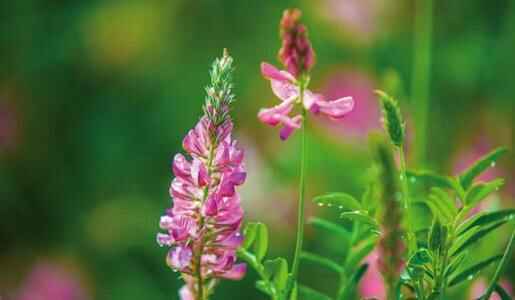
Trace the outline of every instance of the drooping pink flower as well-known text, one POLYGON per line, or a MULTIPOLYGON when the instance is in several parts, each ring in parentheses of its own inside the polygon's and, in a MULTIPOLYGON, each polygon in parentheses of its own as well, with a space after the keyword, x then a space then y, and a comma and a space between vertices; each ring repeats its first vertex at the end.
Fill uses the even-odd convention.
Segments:
MULTIPOLYGON (((291 73, 283 70, 279 70, 272 65, 265 63, 261 63, 261 69, 262 75, 271 82, 271 87, 273 92, 282 102, 275 107, 261 109, 258 114, 260 121, 266 124, 273 126, 281 125, 282 127, 280 134, 280 139, 285 140, 292 134, 294 130, 301 128, 302 116, 298 114, 292 117, 289 115, 300 100, 300 90, 299 83, 291 73)), ((338 120, 342 118, 353 109, 354 103, 352 97, 344 97, 334 100, 326 100, 323 95, 314 93, 306 88, 303 93, 303 101, 302 106, 311 113, 325 116, 332 120, 338 120)))
POLYGON ((159 225, 166 232, 157 234, 158 245, 170 247, 166 261, 172 269, 181 272, 187 283, 180 291, 181 299, 186 300, 195 298, 201 290, 206 294, 208 285, 211 289, 218 279, 226 279, 239 280, 245 275, 246 265, 236 263, 236 251, 243 241, 243 237, 240 231, 243 217, 243 213, 236 187, 244 183, 247 174, 243 162, 244 153, 232 136, 233 124, 228 113, 230 104, 233 100, 230 83, 219 84, 218 80, 226 80, 232 68, 226 52, 223 58, 215 61, 213 68, 218 68, 212 72, 214 86, 208 89, 208 96, 203 115, 194 128, 189 131, 183 141, 183 147, 189 158, 181 154, 175 155, 172 165, 172 171, 175 176, 170 187, 170 194, 173 200, 172 206, 160 220, 159 225), (201 277, 202 281, 197 280, 201 277))
MULTIPOLYGON (((475 300, 479 298, 486 292, 487 288, 487 283, 484 278, 480 278, 473 283, 470 289, 469 298, 471 300, 475 300)), ((502 279, 499 283, 505 290, 509 295, 513 295, 513 288, 511 284, 507 281, 502 279)), ((490 297, 489 300, 501 300, 500 296, 498 295, 494 292, 490 297)))
POLYGON ((78 279, 68 272, 59 266, 45 262, 36 264, 23 284, 18 295, 14 298, 18 300, 83 300, 88 299, 85 291, 81 286, 78 279))

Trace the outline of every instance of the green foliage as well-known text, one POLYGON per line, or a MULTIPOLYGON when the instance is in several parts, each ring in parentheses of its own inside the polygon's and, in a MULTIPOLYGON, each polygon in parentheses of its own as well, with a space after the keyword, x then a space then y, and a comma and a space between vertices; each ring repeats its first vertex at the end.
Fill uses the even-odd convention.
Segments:
POLYGON ((300 285, 299 290, 300 299, 311 300, 330 300, 332 299, 328 296, 322 293, 310 288, 306 286, 300 285))
POLYGON ((507 149, 503 147, 494 150, 482 157, 478 160, 461 174, 459 176, 459 181, 463 189, 467 190, 470 186, 475 178, 481 174, 484 171, 490 167, 495 166, 496 161, 504 154, 507 152, 507 149))
POLYGON ((375 92, 379 97, 381 105, 384 122, 385 129, 388 133, 391 141, 396 147, 401 147, 403 143, 405 135, 405 126, 397 101, 382 91, 376 90, 375 92))
POLYGON ((453 179, 446 176, 442 176, 435 173, 431 171, 425 170, 420 171, 414 170, 409 170, 407 171, 409 182, 417 182, 422 183, 428 186, 432 186, 434 187, 450 189, 454 188, 453 179))
POLYGON ((513 230, 509 241, 504 252, 500 262, 497 267, 488 289, 482 297, 480 297, 480 300, 485 300, 490 299, 490 295, 492 294, 494 290, 502 290, 498 295, 504 295, 503 290, 499 288, 497 284, 502 272, 506 268, 512 253, 515 240, 515 230, 513 230))
POLYGON ((320 218, 314 217, 309 220, 310 224, 317 228, 325 230, 338 236, 345 241, 345 245, 349 243, 351 238, 351 234, 346 228, 342 226, 327 220, 320 218))
POLYGON ((304 261, 311 262, 319 265, 338 274, 344 272, 344 269, 337 263, 329 259, 310 252, 305 251, 301 253, 301 257, 304 261))
MULTIPOLYGON (((446 299, 446 289, 453 287, 467 280, 473 279, 478 273, 500 260, 499 266, 503 264, 504 256, 497 255, 469 264, 466 269, 461 269, 464 262, 478 243, 485 237, 513 219, 515 214, 515 210, 511 209, 489 212, 481 212, 474 216, 467 217, 470 211, 489 195, 498 190, 504 183, 504 179, 496 179, 489 182, 481 182, 473 184, 473 180, 489 167, 493 166, 498 158, 507 151, 503 148, 499 148, 481 158, 460 175, 456 177, 443 176, 426 170, 422 171, 413 170, 408 173, 409 181, 421 183, 424 188, 419 190, 425 192, 429 190, 427 197, 421 197, 425 201, 416 203, 424 203, 429 207, 432 213, 433 221, 429 230, 421 230, 427 238, 427 243, 418 243, 417 250, 410 258, 407 265, 407 269, 409 276, 404 279, 403 283, 412 287, 418 298, 431 299, 446 299)), ((496 278, 490 286, 491 292, 495 289, 496 278)), ((398 289, 397 298, 402 294, 398 289)))
POLYGON ((484 260, 472 266, 461 272, 452 278, 450 279, 449 286, 451 287, 464 281, 473 279, 480 271, 495 262, 501 259, 502 257, 501 255, 497 255, 484 260))
POLYGON ((239 258, 246 262, 257 272, 261 279, 256 282, 256 288, 262 292, 268 295, 275 300, 285 300, 288 294, 288 283, 290 276, 288 272, 288 264, 285 258, 279 258, 264 260, 268 250, 268 230, 265 224, 259 223, 248 223, 244 229, 245 238, 242 245, 237 252, 239 258))
POLYGON ((473 186, 467 192, 465 196, 465 205, 469 207, 473 207, 486 197, 493 192, 498 190, 504 183, 504 179, 498 179, 487 183, 479 183, 473 186))
POLYGON ((349 211, 354 211, 363 209, 360 202, 350 195, 345 193, 330 193, 330 194, 318 196, 313 199, 313 202, 320 206, 326 206, 330 207, 334 206, 340 210, 349 211))
POLYGON ((366 211, 351 211, 347 212, 340 213, 340 217, 369 226, 373 229, 377 231, 378 231, 379 227, 378 223, 375 219, 368 215, 366 211))

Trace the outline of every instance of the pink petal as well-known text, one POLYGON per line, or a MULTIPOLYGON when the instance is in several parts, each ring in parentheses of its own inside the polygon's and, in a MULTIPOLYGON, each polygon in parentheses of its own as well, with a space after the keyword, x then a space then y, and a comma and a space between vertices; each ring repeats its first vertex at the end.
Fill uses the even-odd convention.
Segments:
POLYGON ((307 90, 304 92, 303 103, 303 104, 305 108, 313 113, 318 113, 319 111, 319 107, 317 103, 320 101, 323 101, 323 97, 321 94, 317 94, 310 91, 311 90, 307 90))
POLYGON ((208 174, 207 170, 203 163, 203 162, 196 158, 194 158, 192 163, 191 166, 191 174, 193 181, 194 185, 202 187, 205 186, 208 182, 209 181, 208 174))
POLYGON ((174 174, 176 177, 180 177, 187 178, 190 174, 190 169, 191 165, 189 161, 180 153, 175 155, 172 165, 172 170, 174 174))
POLYGON ((333 119, 340 119, 344 117, 348 113, 352 110, 354 106, 354 102, 352 97, 345 97, 332 101, 317 101, 316 103, 319 107, 319 112, 333 119))
POLYGON ((228 271, 222 274, 221 275, 220 277, 232 280, 241 280, 244 276, 246 272, 246 264, 242 263, 240 264, 236 264, 228 271))
POLYGON ((284 101, 295 100, 299 95, 299 88, 295 85, 288 81, 283 81, 272 79, 271 82, 271 86, 272 90, 276 96, 280 99, 284 101))
POLYGON ((179 291, 180 300, 195 300, 193 294, 190 290, 187 285, 184 285, 179 291))
POLYGON ((259 120, 264 123, 272 126, 276 126, 280 123, 280 119, 282 115, 286 115, 292 110, 293 106, 293 100, 285 101, 278 105, 271 108, 265 108, 260 110, 258 114, 259 120))
POLYGON ((282 141, 287 140, 292 133, 297 129, 301 128, 302 116, 298 115, 290 119, 288 116, 282 116, 281 121, 283 125, 283 126, 280 131, 280 137, 282 141))
POLYGON ((169 266, 175 269, 181 270, 188 266, 192 258, 192 252, 190 248, 181 246, 179 246, 169 251, 167 258, 167 262, 169 266))
POLYGON ((169 246, 172 244, 173 240, 168 234, 158 233, 156 237, 157 242, 161 247, 165 246, 169 246))
POLYGON ((265 62, 261 62, 261 69, 262 75, 266 78, 270 80, 275 79, 273 80, 294 82, 295 78, 289 73, 285 71, 281 71, 279 70, 274 66, 265 62))

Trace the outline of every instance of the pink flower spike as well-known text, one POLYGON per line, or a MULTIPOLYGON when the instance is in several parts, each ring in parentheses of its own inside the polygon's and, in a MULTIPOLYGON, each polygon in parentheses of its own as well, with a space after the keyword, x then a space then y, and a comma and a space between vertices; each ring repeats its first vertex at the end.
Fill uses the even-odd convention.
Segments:
POLYGON ((194 297, 192 293, 187 285, 184 285, 179 291, 179 295, 181 300, 194 300, 194 297))
POLYGON ((332 119, 340 119, 344 117, 347 113, 351 112, 354 106, 354 102, 352 97, 344 97, 339 99, 331 101, 327 101, 321 100, 316 101, 316 105, 318 106, 319 113, 323 114, 327 116, 332 119))
POLYGON ((233 280, 241 280, 244 276, 246 272, 246 264, 242 263, 238 264, 236 264, 229 270, 225 272, 222 276, 223 278, 233 280))

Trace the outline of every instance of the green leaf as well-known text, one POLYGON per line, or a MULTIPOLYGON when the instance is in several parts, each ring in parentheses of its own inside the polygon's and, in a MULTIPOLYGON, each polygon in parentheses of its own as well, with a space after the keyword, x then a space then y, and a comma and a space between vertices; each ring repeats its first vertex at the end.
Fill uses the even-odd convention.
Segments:
POLYGON ((473 207, 479 202, 485 198, 493 192, 498 190, 504 183, 504 179, 498 179, 485 183, 479 183, 475 185, 470 189, 467 192, 465 196, 465 204, 469 207, 473 207))
POLYGON ((431 228, 428 240, 428 245, 430 250, 437 252, 445 245, 446 237, 446 230, 442 226, 437 218, 435 220, 432 227, 431 228))
POLYGON ((498 221, 503 220, 509 221, 515 218, 515 209, 507 209, 503 210, 497 211, 492 212, 480 213, 471 218, 467 219, 466 221, 459 225, 457 229, 458 235, 462 235, 463 234, 472 228, 476 226, 484 226, 498 221))
POLYGON ((344 212, 340 214, 340 217, 344 218, 370 226, 377 230, 379 227, 376 221, 371 217, 364 211, 351 211, 349 212, 344 212))
POLYGON ((301 253, 301 259, 305 260, 305 261, 314 263, 326 268, 337 273, 341 273, 343 272, 343 268, 342 267, 332 260, 318 255, 310 252, 305 251, 301 253))
POLYGON ((299 285, 299 291, 300 299, 307 300, 330 300, 332 299, 328 296, 322 293, 308 287, 307 286, 299 285))
POLYGON ((487 290, 483 296, 479 299, 489 299, 496 286, 499 279, 502 273, 509 263, 509 259, 511 256, 515 239, 515 230, 514 230, 511 235, 510 239, 506 247, 500 262, 499 263, 494 274, 490 284, 487 290))
POLYGON ((506 153, 508 149, 501 147, 494 150, 482 157, 478 160, 469 168, 459 175, 459 179, 460 183, 464 190, 467 190, 470 186, 475 178, 488 168, 494 166, 499 157, 506 153))
POLYGON ((512 298, 509 294, 503 287, 498 284, 495 284, 494 291, 500 296, 501 300, 512 300, 512 298))
MULTIPOLYGON (((290 295, 289 300, 297 300, 298 298, 298 284, 295 282, 293 285, 293 289, 292 287, 290 295)), ((290 278, 292 277, 289 277, 290 282, 291 282, 290 278)))
POLYGON ((283 258, 277 258, 272 260, 268 260, 264 262, 264 268, 266 276, 272 280, 277 290, 280 291, 284 290, 286 286, 288 277, 288 265, 287 261, 283 258))
POLYGON ((330 194, 318 196, 313 199, 313 202, 320 206, 326 206, 330 207, 333 206, 337 208, 342 210, 347 211, 361 210, 362 208, 360 202, 350 195, 345 193, 330 193, 330 194))
POLYGON ((251 246, 255 239, 258 225, 257 223, 247 223, 243 231, 244 237, 244 241, 241 247, 244 249, 248 249, 251 246))
POLYGON ((266 281, 262 280, 257 280, 255 284, 256 288, 257 289, 262 292, 268 295, 271 295, 272 293, 272 292, 269 285, 266 281))
POLYGON ((501 259, 503 255, 498 255, 489 258, 478 263, 468 268, 457 275, 450 280, 449 285, 449 286, 453 286, 458 284, 466 280, 470 280, 475 277, 475 275, 481 271, 484 268, 488 266, 494 262, 501 259))
POLYGON ((315 227, 325 230, 338 236, 342 238, 348 242, 350 239, 350 232, 344 227, 340 225, 327 220, 320 218, 314 217, 307 221, 315 227))
POLYGON ((468 253, 466 250, 455 257, 451 257, 450 260, 450 262, 446 269, 445 273, 445 277, 448 278, 452 276, 456 270, 457 270, 468 255, 468 253))
POLYGON ((359 247, 353 249, 346 258, 344 266, 344 269, 347 271, 354 269, 374 248, 375 246, 375 240, 370 240, 370 241, 362 243, 359 247))
POLYGON ((362 264, 357 270, 346 284, 343 289, 341 294, 339 295, 338 300, 344 300, 353 299, 352 296, 355 292, 357 286, 358 286, 359 282, 366 272, 368 268, 368 264, 362 264))
POLYGON ((443 211, 449 216, 450 216, 452 220, 457 214, 458 212, 456 206, 455 200, 449 196, 448 192, 440 188, 431 188, 431 195, 435 197, 439 202, 435 204, 442 208, 440 209, 443 211))
POLYGON ((410 258, 408 262, 408 266, 422 266, 431 262, 431 257, 428 250, 423 248, 422 249, 418 249, 410 258))
POLYGON ((432 187, 446 188, 450 189, 454 189, 454 186, 452 182, 452 178, 446 176, 442 176, 427 170, 418 171, 414 170, 407 170, 407 175, 410 183, 420 182, 432 187))
POLYGON ((257 224, 255 241, 254 241, 252 249, 255 256, 258 261, 262 261, 266 254, 268 249, 268 230, 266 226, 262 223, 255 223, 257 224))
POLYGON ((488 227, 482 228, 475 231, 469 236, 465 234, 458 238, 456 243, 451 247, 451 255, 454 256, 477 242, 489 233, 507 222, 508 221, 500 221, 488 227), (466 239, 461 238, 466 236, 466 239))
POLYGON ((413 280, 417 280, 423 277, 424 273, 424 270, 423 265, 427 264, 431 262, 431 257, 428 250, 423 248, 419 249, 412 255, 408 261, 407 269, 409 274, 413 279, 413 280))

